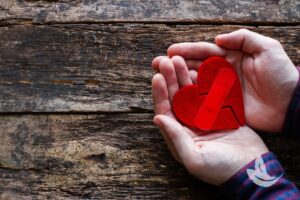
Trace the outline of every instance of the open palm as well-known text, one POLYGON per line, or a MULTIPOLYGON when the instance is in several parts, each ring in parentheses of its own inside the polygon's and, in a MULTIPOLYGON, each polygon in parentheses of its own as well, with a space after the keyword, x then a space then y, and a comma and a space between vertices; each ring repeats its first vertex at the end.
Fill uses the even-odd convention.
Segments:
MULTIPOLYGON (((270 132, 279 132, 282 128, 289 103, 294 89, 297 83, 299 75, 295 67, 278 41, 244 29, 216 37, 216 44, 202 42, 194 43, 181 43, 172 45, 168 50, 168 56, 172 57, 176 55, 182 56, 185 60, 192 81, 195 82, 197 75, 197 71, 202 61, 211 56, 221 56, 233 64, 240 78, 243 87, 246 123, 251 127, 257 129, 270 132)), ((153 64, 154 69, 159 70, 159 62, 166 57, 161 56, 154 59, 153 64)))
POLYGON ((176 160, 184 165, 190 173, 200 179, 213 184, 218 185, 222 184, 240 169, 252 160, 264 153, 268 151, 268 149, 254 131, 245 126, 235 130, 224 132, 224 131, 206 134, 200 131, 190 129, 180 124, 174 116, 171 106, 174 94, 182 87, 186 85, 192 84, 192 78, 184 59, 179 56, 175 56, 171 59, 163 57, 154 62, 159 62, 157 67, 160 71, 153 77, 152 84, 152 91, 156 116, 155 115, 154 122, 160 129, 172 154, 176 160))

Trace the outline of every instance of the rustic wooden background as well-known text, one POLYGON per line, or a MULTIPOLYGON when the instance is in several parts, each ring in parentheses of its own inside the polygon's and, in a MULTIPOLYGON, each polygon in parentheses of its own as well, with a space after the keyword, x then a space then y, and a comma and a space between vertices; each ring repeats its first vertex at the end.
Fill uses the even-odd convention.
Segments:
MULTIPOLYGON (((150 66, 152 58, 165 52, 166 48, 174 42, 191 41, 212 41, 217 34, 229 32, 244 27, 280 40, 295 64, 300 64, 300 2, 296 0, 188 0, 184 1, 176 0, 134 0, 42 0, 0 0, 0 199, 168 199, 221 199, 217 188, 201 182, 191 177, 171 156, 158 130, 152 123, 153 112, 150 88, 150 84, 153 73, 150 66)), ((284 166, 289 178, 300 187, 300 153, 299 142, 279 135, 264 134, 263 138, 272 151, 276 153, 284 166)))

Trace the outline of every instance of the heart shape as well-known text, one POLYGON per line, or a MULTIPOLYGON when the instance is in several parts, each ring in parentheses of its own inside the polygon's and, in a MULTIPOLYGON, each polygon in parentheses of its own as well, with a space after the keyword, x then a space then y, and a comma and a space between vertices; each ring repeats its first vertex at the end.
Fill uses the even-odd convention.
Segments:
POLYGON ((206 131, 219 130, 236 129, 245 124, 243 95, 241 85, 236 72, 232 65, 223 58, 219 57, 211 57, 203 62, 199 68, 197 80, 198 84, 189 85, 182 88, 174 95, 172 106, 173 111, 177 119, 182 123, 192 128, 195 128, 206 131))

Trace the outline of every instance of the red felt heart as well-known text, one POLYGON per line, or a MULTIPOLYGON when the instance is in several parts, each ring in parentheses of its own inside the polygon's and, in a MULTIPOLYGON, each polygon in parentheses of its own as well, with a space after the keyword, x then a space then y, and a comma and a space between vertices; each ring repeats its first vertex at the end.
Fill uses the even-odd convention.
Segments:
POLYGON ((207 131, 214 130, 236 129, 245 124, 243 96, 241 85, 233 66, 224 59, 220 57, 211 57, 203 62, 201 66, 199 67, 197 80, 198 84, 185 86, 174 95, 172 107, 174 113, 178 120, 189 127, 207 131))

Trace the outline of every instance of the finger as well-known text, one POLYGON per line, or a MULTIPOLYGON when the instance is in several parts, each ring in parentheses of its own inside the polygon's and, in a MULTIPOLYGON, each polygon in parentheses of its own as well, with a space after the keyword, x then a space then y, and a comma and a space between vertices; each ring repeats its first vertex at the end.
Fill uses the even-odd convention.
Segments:
MULTIPOLYGON (((170 139, 165 132, 161 129, 160 130, 160 131, 162 135, 163 136, 166 143, 172 155, 175 159, 176 160, 182 164, 182 163, 181 159, 180 159, 178 154, 175 148, 170 139)), ((153 121, 155 125, 157 125, 159 127, 157 124, 157 121, 155 117, 154 117, 153 121)))
POLYGON ((188 69, 198 70, 200 66, 202 63, 202 61, 200 60, 190 59, 186 59, 186 62, 188 69))
POLYGON ((159 70, 164 77, 166 81, 168 90, 168 93, 169 99, 172 103, 173 97, 175 94, 179 89, 178 81, 177 78, 175 69, 173 64, 171 60, 172 59, 167 58, 163 58, 165 59, 162 59, 159 65, 159 70))
POLYGON ((162 114, 167 115, 172 117, 173 116, 172 114, 171 107, 168 95, 167 86, 166 82, 162 74, 158 73, 156 74, 155 74, 152 80, 152 93, 154 104, 154 109, 156 114, 162 114))
POLYGON ((190 85, 192 84, 192 80, 191 80, 187 66, 184 59, 182 57, 178 56, 175 56, 170 59, 172 60, 176 73, 176 74, 178 81, 180 87, 182 87, 186 85, 190 85))
POLYGON ((194 70, 189 70, 189 74, 193 83, 193 84, 197 84, 197 80, 198 72, 194 70))
POLYGON ((250 54, 259 53, 267 49, 270 49, 270 46, 276 45, 280 45, 279 42, 273 39, 245 29, 241 29, 227 34, 218 35, 215 39, 216 44, 227 49, 234 50, 241 50, 245 52, 250 54))
POLYGON ((158 56, 154 58, 152 62, 152 67, 155 71, 159 71, 159 65, 160 61, 164 58, 168 58, 168 56, 158 56))
POLYGON ((222 57, 226 55, 226 51, 222 48, 214 44, 205 42, 198 42, 192 43, 189 42, 185 43, 180 43, 174 44, 169 47, 167 51, 168 56, 171 57, 175 55, 177 55, 181 56, 186 59, 198 59, 203 60, 209 57, 214 56, 220 56, 222 57))
POLYGON ((182 162, 186 164, 191 162, 196 156, 196 152, 195 148, 196 148, 195 144, 192 138, 189 134, 185 132, 182 126, 174 119, 164 115, 157 115, 156 117, 155 115, 155 120, 158 127, 165 132, 168 137, 169 137, 177 152, 179 157, 182 161, 182 162))

